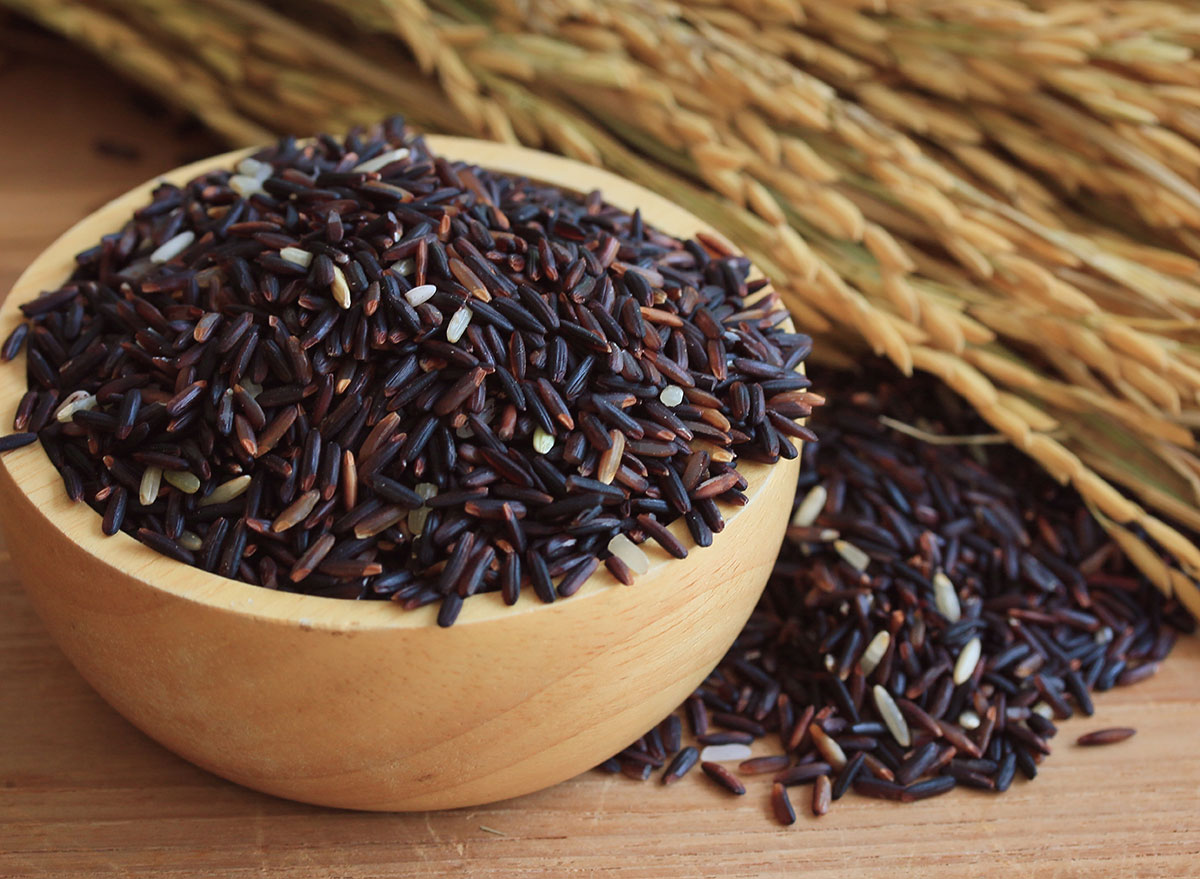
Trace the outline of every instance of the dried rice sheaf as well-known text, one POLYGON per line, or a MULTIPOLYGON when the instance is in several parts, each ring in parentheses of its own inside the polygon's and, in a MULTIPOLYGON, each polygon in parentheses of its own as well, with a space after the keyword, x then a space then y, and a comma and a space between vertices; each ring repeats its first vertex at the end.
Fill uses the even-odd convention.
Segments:
POLYGON ((1082 4, 1071 0, 889 0, 885 3, 605 0, 312 0, 300 16, 284 4, 235 0, 0 0, 98 54, 127 76, 196 115, 233 144, 260 143, 276 132, 339 130, 399 111, 423 129, 524 143, 606 166, 671 198, 720 229, 771 275, 802 327, 820 337, 817 356, 847 366, 869 351, 889 357, 901 370, 926 369, 968 400, 996 430, 1078 490, 1148 577, 1195 609, 1200 607, 1200 553, 1190 535, 1200 530, 1200 332, 1200 14, 1172 3, 1126 0, 1082 4))

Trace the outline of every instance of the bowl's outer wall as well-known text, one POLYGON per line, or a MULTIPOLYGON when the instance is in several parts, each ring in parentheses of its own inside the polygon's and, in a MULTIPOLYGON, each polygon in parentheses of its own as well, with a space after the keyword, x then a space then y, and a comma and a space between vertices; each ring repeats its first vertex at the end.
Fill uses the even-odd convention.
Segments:
POLYGON ((269 622, 164 592, 60 539, 46 542, 41 513, 3 474, 4 524, 16 567, 49 631, 87 680, 123 715, 169 748, 219 775, 269 793, 326 805, 371 809, 427 809, 476 804, 536 790, 584 770, 627 744, 682 701, 728 648, 749 615, 773 563, 790 495, 784 480, 773 480, 727 528, 722 542, 741 551, 697 550, 668 566, 670 576, 594 595, 577 611, 570 600, 478 627, 333 630, 269 622))
MULTIPOLYGON (((67 500, 57 473, 36 443, 0 460, 0 517, 16 569, 47 629, 80 672, 113 707, 163 745, 212 772, 258 790, 316 804, 361 809, 412 810, 473 805, 530 792, 578 774, 628 744, 681 702, 713 667, 744 625, 769 575, 788 517, 798 461, 747 468, 749 505, 726 512, 728 525, 709 548, 694 548, 683 561, 651 548, 653 568, 632 587, 621 586, 601 569, 577 596, 546 606, 524 596, 515 608, 504 608, 493 594, 471 598, 459 623, 447 630, 432 625, 433 608, 404 613, 386 603, 359 603, 276 593, 216 577, 164 558, 124 535, 104 539, 95 512, 67 500)), ((646 190, 587 166, 521 148, 450 138, 430 138, 436 149, 448 155, 581 190, 599 186, 615 205, 640 206, 647 221, 679 236, 707 227, 646 190)), ((66 279, 74 253, 118 226, 149 194, 150 183, 91 216, 53 245, 18 282, 0 314, 0 330, 7 331, 19 318, 15 305, 66 279)), ((0 369, 0 417, 10 419, 24 387, 24 363, 0 369)), ((180 183, 203 170, 195 165, 164 176, 180 183)), ((207 168, 229 167, 234 159, 227 155, 200 163, 207 168)))

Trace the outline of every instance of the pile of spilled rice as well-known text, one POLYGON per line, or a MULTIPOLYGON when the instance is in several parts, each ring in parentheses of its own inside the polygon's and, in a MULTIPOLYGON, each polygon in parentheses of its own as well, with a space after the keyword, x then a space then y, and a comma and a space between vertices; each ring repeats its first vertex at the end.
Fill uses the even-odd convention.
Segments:
MULTIPOLYGON (((1062 717, 1093 713, 1090 693, 1147 678, 1193 621, 1130 564, 1081 500, 1007 445, 993 443, 983 420, 930 378, 903 379, 881 361, 856 372, 821 375, 819 395, 799 371, 812 346, 746 259, 715 235, 682 242, 601 201, 443 159, 395 120, 363 134, 280 142, 236 166, 157 190, 126 224, 83 253, 65 285, 21 306, 25 318, 0 349, 6 361, 25 351, 28 388, 0 451, 40 441, 72 500, 93 506, 104 534, 126 533, 174 560, 266 588, 339 598, 390 600, 403 609, 437 604, 439 625, 451 626, 472 594, 497 591, 511 605, 528 589, 543 603, 570 597, 602 566, 625 584, 647 569, 647 539, 679 559, 690 551, 666 526, 682 519, 694 544, 708 547, 724 526, 722 509, 747 503, 739 462, 805 457, 789 537, 758 607, 728 655, 679 711, 599 768, 673 784, 698 764, 712 782, 741 795, 744 776, 771 773, 774 814, 792 824, 797 786, 811 785, 811 811, 821 815, 846 792, 908 803, 964 786, 1002 793, 1019 773, 1033 779, 1062 717), (749 745, 765 738, 776 753, 753 757, 749 745)), ((1082 743, 1118 742, 1133 730, 1095 730, 1082 743)))
MULTIPOLYGON (((1174 599, 1165 599, 1108 538, 1074 490, 1057 484, 1030 460, 996 438, 968 406, 931 378, 904 379, 879 361, 857 374, 816 375, 831 398, 809 421, 821 440, 807 445, 792 524, 764 596, 728 655, 682 708, 694 745, 682 746, 682 722, 675 714, 599 768, 645 780, 661 767, 661 783, 672 784, 698 764, 711 780, 735 795, 747 792, 742 776, 772 774, 772 811, 784 825, 797 820, 793 799, 801 786, 814 814, 823 815, 846 791, 904 803, 936 796, 961 786, 1003 793, 1019 774, 1031 780, 1050 751, 1057 720, 1093 713, 1091 693, 1138 682, 1154 674, 1180 634, 1194 631, 1194 621, 1174 599), (749 745, 766 738, 773 754, 753 757, 749 745)), ((1132 728, 1097 729, 1078 738, 1079 745, 1109 744, 1134 735, 1132 728)))

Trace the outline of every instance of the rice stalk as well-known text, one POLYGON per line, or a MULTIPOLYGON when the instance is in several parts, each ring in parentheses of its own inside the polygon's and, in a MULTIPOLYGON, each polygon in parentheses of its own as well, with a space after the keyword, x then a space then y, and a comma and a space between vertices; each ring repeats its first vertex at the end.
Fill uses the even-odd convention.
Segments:
POLYGON ((419 128, 526 143, 607 167, 662 193, 720 229, 770 274, 802 327, 821 337, 817 354, 846 366, 871 350, 901 367, 930 371, 973 404, 994 428, 1084 495, 1123 534, 1163 588, 1195 590, 1194 544, 1165 521, 1195 529, 1199 520, 1194 429, 1200 426, 1200 147, 1200 15, 1149 0, 1112 0, 1095 4, 1040 0, 751 3, 565 0, 317 0, 295 11, 258 2, 158 0, 0 0, 78 42, 239 145, 266 140, 270 133, 343 129, 400 110, 419 128), (1188 572, 1157 570, 1164 552, 1188 572))

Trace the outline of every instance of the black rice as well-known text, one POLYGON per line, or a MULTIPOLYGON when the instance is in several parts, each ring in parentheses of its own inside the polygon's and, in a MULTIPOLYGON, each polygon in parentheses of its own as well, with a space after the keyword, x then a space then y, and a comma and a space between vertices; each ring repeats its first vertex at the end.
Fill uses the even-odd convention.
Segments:
MULTIPOLYGON (((1194 630, 1194 623, 1176 600, 1163 597, 1119 551, 1071 489, 1060 486, 1012 448, 932 445, 886 427, 879 415, 958 436, 988 430, 976 414, 927 379, 881 380, 878 372, 828 377, 837 397, 811 418, 820 440, 805 446, 806 466, 799 479, 794 523, 760 603, 728 654, 682 707, 698 743, 780 741, 786 756, 750 757, 738 769, 744 777, 772 768, 771 808, 782 821, 788 817, 776 789, 813 782, 813 810, 819 815, 847 791, 906 804, 966 787, 992 793, 1006 792, 1018 775, 1033 779, 1058 730, 1053 718, 1093 713, 1091 690, 1150 677, 1180 633, 1194 630)), ((1124 740, 1134 731, 1114 728, 1084 735, 1078 744, 1097 745, 1124 740)))
POLYGON ((730 793, 741 796, 746 793, 745 787, 734 774, 719 763, 711 762, 701 762, 701 768, 704 774, 730 793))
POLYGON ((773 813, 780 824, 787 826, 796 823, 796 814, 785 785, 775 782, 772 786, 771 800, 773 813))
POLYGON ((123 530, 173 558, 269 588, 420 606, 438 596, 440 625, 451 625, 469 595, 497 590, 512 604, 526 585, 544 603, 576 593, 602 563, 623 583, 645 567, 637 545, 651 539, 680 559, 688 550, 667 526, 682 516, 695 543, 709 546, 723 522, 716 502, 745 503, 737 461, 795 457, 792 439, 809 435, 788 425, 820 402, 803 376, 788 376, 812 347, 809 337, 783 330, 781 300, 750 275, 750 263, 707 236, 683 243, 600 200, 436 157, 399 119, 344 138, 285 139, 231 169, 212 171, 180 187, 163 183, 129 221, 76 259, 77 269, 62 286, 20 306, 26 319, 0 347, 0 360, 25 352, 29 390, 0 452, 41 439, 71 493, 102 511, 105 534, 123 530), (412 588, 381 586, 399 574, 412 575, 412 588), (142 505, 138 488, 151 467, 146 488, 158 490, 142 505), (177 543, 182 532, 197 535, 195 552, 177 543), (469 538, 477 541, 468 559, 456 552, 469 538), (699 437, 708 451, 697 456, 690 445, 699 437))
POLYGON ((1077 740, 1076 745, 1086 746, 1105 745, 1123 741, 1135 735, 1136 730, 1132 728, 1120 727, 1097 730, 1080 736, 1077 740))
POLYGON ((677 752, 662 775, 662 784, 672 784, 681 778, 695 766, 699 759, 699 752, 695 747, 687 746, 677 752))
POLYGON ((28 432, 19 432, 16 433, 0 436, 0 452, 8 451, 26 446, 32 444, 38 438, 36 433, 28 432))
POLYGON ((832 786, 828 775, 823 774, 816 777, 812 797, 812 811, 814 815, 819 816, 826 815, 830 807, 832 786))

